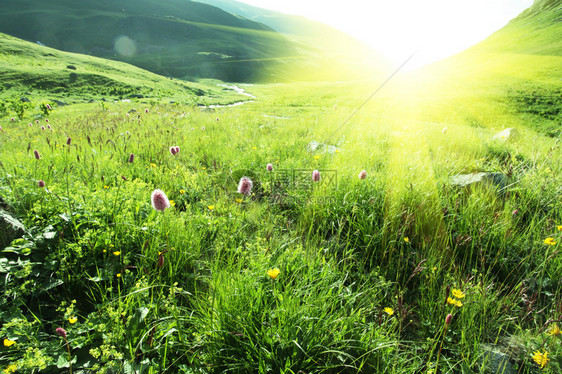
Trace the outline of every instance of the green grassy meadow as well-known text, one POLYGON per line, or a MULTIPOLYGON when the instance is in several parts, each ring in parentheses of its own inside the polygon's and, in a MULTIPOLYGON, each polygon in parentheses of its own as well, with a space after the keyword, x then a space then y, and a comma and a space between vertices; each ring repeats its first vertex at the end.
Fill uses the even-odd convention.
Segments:
POLYGON ((530 355, 541 348, 549 351, 551 360, 546 370, 558 371, 562 354, 558 337, 545 335, 560 318, 562 211, 560 198, 561 172, 559 138, 521 127, 521 138, 509 143, 490 140, 497 130, 441 111, 448 121, 432 122, 402 115, 404 107, 385 94, 375 100, 331 138, 338 149, 334 154, 307 152, 308 142, 328 139, 370 88, 328 84, 254 85, 245 88, 259 98, 243 106, 210 110, 185 105, 128 103, 80 104, 54 109, 47 118, 32 109, 22 121, 4 118, 2 134, 1 195, 6 213, 21 220, 26 232, 3 250, 2 337, 16 343, 2 349, 2 366, 15 365, 23 372, 59 372, 70 365, 65 343, 53 332, 60 326, 67 331, 74 372, 299 372, 486 372, 490 370, 489 347, 505 352, 519 372, 539 372, 530 355), (485 187, 467 191, 449 186, 449 176, 478 171, 503 172, 511 179, 505 195, 485 187), (175 204, 164 212, 152 209, 150 198, 154 189, 162 189, 175 204), (239 177, 250 174, 255 183, 250 197, 235 193, 239 177), (463 291, 462 308, 446 304, 452 289, 463 291), (316 169, 327 176, 324 183, 312 184, 309 173, 316 169), (274 281, 266 273, 276 267, 281 271, 274 281), (445 335, 445 317, 451 312, 453 319, 445 335), (177 144, 182 151, 174 157, 168 148, 177 144), (357 178, 362 169, 368 171, 366 180, 357 178), (273 172, 266 171, 266 163, 273 163, 273 172), (336 176, 337 186, 326 181, 336 176))
MULTIPOLYGON (((66 64, 75 63, 77 75, 93 69, 101 60, 25 45, 20 53, 0 54, 1 71, 16 71, 0 93, 0 272, 3 287, 0 297, 0 369, 5 373, 161 373, 559 373, 562 368, 562 183, 560 54, 551 51, 559 26, 518 50, 503 49, 512 33, 498 33, 480 46, 419 71, 402 72, 357 112, 381 81, 378 77, 361 81, 272 83, 240 86, 256 98, 235 94, 211 80, 195 84, 162 78, 118 62, 99 66, 100 74, 113 81, 105 87, 89 83, 58 89, 53 78, 47 86, 31 88, 24 78, 68 74, 66 64), (466 188, 452 185, 455 175, 499 172, 505 179, 501 188, 489 182, 466 188), (157 188, 168 196, 170 207, 156 211, 150 197, 157 188), (244 175, 254 182, 247 196, 236 190, 244 175), (519 135, 512 139, 493 139, 504 128, 515 128, 519 135), (31 89, 31 101, 18 113, 17 98, 31 89), (39 65, 27 65, 35 53, 53 53, 39 65), (244 101, 244 105, 211 109, 201 105, 244 101), (122 83, 127 94, 104 91, 122 83), (310 150, 312 141, 334 146, 310 150), (70 105, 55 105, 54 100, 65 97, 70 105), (138 89, 146 98, 126 96, 138 89), (320 171, 320 181, 311 180, 314 170, 320 171)), ((546 11, 525 21, 544 26, 556 18, 546 11)), ((0 43, 15 49, 19 41, 2 37, 0 43)), ((506 29, 523 27, 518 20, 506 29)))

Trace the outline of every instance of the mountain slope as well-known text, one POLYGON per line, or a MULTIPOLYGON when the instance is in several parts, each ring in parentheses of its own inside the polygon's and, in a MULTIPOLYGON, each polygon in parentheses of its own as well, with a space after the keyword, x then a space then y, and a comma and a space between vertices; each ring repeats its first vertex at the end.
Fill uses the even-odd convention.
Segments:
POLYGON ((162 3, 151 0, 122 0, 118 2, 109 0, 52 0, 48 2, 40 0, 3 0, 0 10, 0 31, 30 41, 36 41, 54 48, 127 62, 158 74, 191 80, 195 78, 215 78, 227 81, 251 82, 268 81, 288 81, 296 79, 342 79, 359 77, 355 55, 345 63, 332 55, 325 56, 325 50, 312 44, 289 38, 265 25, 227 12, 214 6, 187 0, 168 0, 162 3))
POLYGON ((402 89, 412 92, 423 92, 415 106, 427 108, 433 106, 438 109, 438 105, 452 107, 477 126, 496 126, 508 127, 516 125, 529 126, 551 136, 556 136, 562 132, 562 0, 536 0, 533 5, 485 40, 456 55, 413 72, 406 77, 407 85, 403 85, 402 89), (518 123, 509 122, 515 117, 519 119, 518 123))
POLYGON ((499 30, 483 41, 457 55, 436 63, 431 69, 437 68, 441 69, 447 66, 456 67, 456 73, 471 74, 484 74, 488 73, 503 75, 505 79, 531 80, 537 80, 551 81, 562 76, 562 14, 562 0, 535 0, 534 4, 499 30))
POLYGON ((47 2, 36 0, 4 0, 0 13, 0 31, 31 41, 37 41, 51 47, 71 52, 83 53, 127 62, 156 73, 180 78, 207 77, 238 81, 259 80, 262 74, 272 74, 272 61, 297 54, 295 47, 285 38, 264 25, 232 15, 215 7, 185 0, 172 0, 164 2, 156 2, 152 0, 123 0, 118 2, 107 0, 54 0, 47 2))
POLYGON ((376 70, 389 70, 389 64, 385 57, 370 48, 356 39, 334 28, 319 22, 313 21, 301 16, 284 14, 280 12, 264 9, 233 0, 195 0, 203 3, 213 5, 232 13, 264 24, 279 32, 288 36, 297 41, 319 49, 323 53, 347 62, 363 64, 365 69, 376 70))
POLYGON ((480 52, 494 52, 562 56, 562 1, 558 0, 536 0, 532 6, 524 11, 517 17, 512 20, 503 28, 492 35, 484 41, 475 46, 474 50, 480 52))
POLYGON ((26 96, 32 95, 43 96, 47 94, 53 97, 62 98, 66 101, 74 101, 78 98, 85 99, 105 97, 125 98, 162 96, 179 99, 188 103, 196 103, 219 102, 228 103, 241 100, 242 96, 225 94, 223 90, 215 87, 169 79, 121 62, 106 60, 100 58, 59 51, 48 47, 42 46, 0 33, 0 96, 20 95, 27 91, 26 96))

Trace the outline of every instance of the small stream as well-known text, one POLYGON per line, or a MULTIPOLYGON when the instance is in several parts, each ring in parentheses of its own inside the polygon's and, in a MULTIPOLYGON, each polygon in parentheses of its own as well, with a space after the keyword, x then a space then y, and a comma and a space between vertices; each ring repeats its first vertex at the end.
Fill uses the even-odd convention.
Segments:
POLYGON ((245 91, 244 89, 239 87, 235 85, 219 84, 218 85, 218 86, 233 90, 239 94, 247 96, 252 98, 256 98, 257 97, 253 95, 246 92, 245 91))
MULTIPOLYGON (((206 106, 200 106, 200 108, 207 109, 211 109, 222 108, 239 106, 244 104, 253 102, 255 100, 249 100, 247 101, 243 101, 237 102, 230 104, 222 105, 218 104, 214 104, 206 106)), ((251 98, 255 98, 257 97, 253 95, 248 93, 242 88, 235 85, 219 84, 218 86, 233 90, 239 94, 247 96, 251 98)))

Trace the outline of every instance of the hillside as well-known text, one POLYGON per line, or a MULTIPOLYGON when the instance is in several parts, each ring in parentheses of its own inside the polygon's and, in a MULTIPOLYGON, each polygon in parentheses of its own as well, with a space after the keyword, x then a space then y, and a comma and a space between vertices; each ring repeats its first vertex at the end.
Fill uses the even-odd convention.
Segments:
POLYGON ((124 0, 119 2, 88 0, 79 1, 55 0, 47 2, 36 0, 5 0, 0 11, 0 31, 23 39, 66 51, 93 55, 126 62, 161 75, 191 80, 198 78, 215 78, 227 81, 251 82, 268 81, 289 81, 306 76, 315 79, 332 79, 335 67, 341 67, 334 79, 357 78, 357 65, 346 66, 331 56, 324 56, 322 50, 305 43, 295 41, 263 24, 232 14, 213 6, 186 0, 174 0, 163 2, 156 2, 152 0, 124 0))
POLYGON ((562 1, 558 0, 535 0, 534 4, 512 20, 505 26, 480 43, 467 50, 464 54, 481 53, 497 53, 506 54, 510 53, 524 55, 562 56, 562 1))
POLYGON ((175 98, 189 103, 208 102, 221 102, 226 103, 240 100, 242 96, 225 93, 222 89, 195 83, 191 83, 163 77, 128 64, 79 54, 64 52, 18 39, 4 34, 0 34, 0 96, 20 95, 28 91, 28 95, 46 95, 72 101, 106 97, 125 98, 162 97, 175 98))
POLYGON ((498 127, 512 125, 529 126, 552 136, 558 136, 562 127, 562 87, 560 79, 562 75, 562 4, 561 0, 536 0, 533 5, 485 40, 458 54, 418 70, 406 76, 400 89, 406 90, 411 98, 414 92, 423 92, 417 100, 416 106, 427 108, 433 105, 433 110, 437 111, 444 106, 455 107, 472 123, 478 126, 487 126, 491 124, 498 127), (520 123, 505 123, 504 119, 514 113, 518 115, 520 123))
POLYGON ((233 0, 196 0, 202 3, 213 5, 232 13, 266 25, 279 32, 288 36, 294 41, 316 48, 326 54, 350 64, 367 61, 372 70, 389 70, 388 62, 385 57, 354 38, 328 25, 295 15, 290 15, 275 11, 257 7, 233 0))

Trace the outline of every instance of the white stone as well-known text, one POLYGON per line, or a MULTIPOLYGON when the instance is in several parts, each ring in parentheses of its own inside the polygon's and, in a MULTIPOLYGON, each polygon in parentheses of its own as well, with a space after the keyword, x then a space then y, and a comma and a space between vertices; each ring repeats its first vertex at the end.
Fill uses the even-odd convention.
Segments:
POLYGON ((493 136, 493 140, 505 141, 509 141, 513 140, 518 137, 519 133, 518 132, 515 128, 507 128, 493 136))

